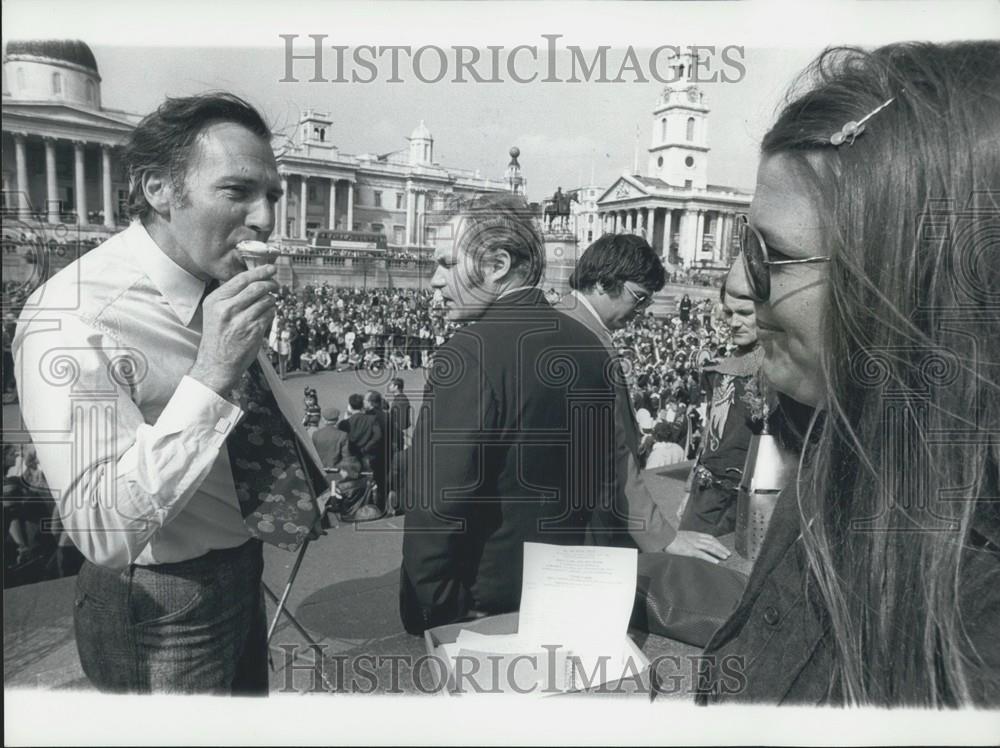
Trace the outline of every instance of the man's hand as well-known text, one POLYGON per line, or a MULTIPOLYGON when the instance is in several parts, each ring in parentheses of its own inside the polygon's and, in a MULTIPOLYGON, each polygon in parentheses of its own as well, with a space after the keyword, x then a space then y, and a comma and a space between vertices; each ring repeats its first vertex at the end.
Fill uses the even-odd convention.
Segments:
POLYGON ((279 286, 273 279, 277 268, 272 265, 264 265, 236 275, 207 296, 203 302, 203 333, 195 363, 188 374, 224 397, 229 394, 254 359, 271 324, 275 313, 275 301, 271 294, 277 292, 279 286))
POLYGON ((665 552, 677 555, 699 558, 714 563, 727 559, 732 554, 717 538, 705 533, 690 531, 678 531, 673 541, 665 548, 665 552))

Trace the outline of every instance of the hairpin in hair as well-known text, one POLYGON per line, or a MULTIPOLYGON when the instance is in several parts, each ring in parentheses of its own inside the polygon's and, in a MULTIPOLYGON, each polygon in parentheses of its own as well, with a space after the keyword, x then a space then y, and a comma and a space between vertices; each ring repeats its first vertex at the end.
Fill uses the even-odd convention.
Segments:
POLYGON ((843 126, 841 130, 830 136, 830 143, 834 146, 840 146, 845 142, 852 146, 857 136, 865 131, 864 123, 891 104, 896 98, 895 96, 890 98, 868 114, 859 121, 849 121, 843 126))

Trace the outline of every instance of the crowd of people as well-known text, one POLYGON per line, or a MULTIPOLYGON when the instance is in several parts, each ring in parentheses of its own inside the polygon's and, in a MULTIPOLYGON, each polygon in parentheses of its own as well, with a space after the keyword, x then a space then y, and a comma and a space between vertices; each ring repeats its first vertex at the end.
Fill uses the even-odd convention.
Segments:
POLYGON ((660 318, 648 314, 636 317, 614 335, 619 354, 628 364, 626 370, 633 407, 644 436, 641 454, 644 459, 655 449, 658 455, 652 466, 662 466, 667 446, 656 448, 657 444, 677 444, 682 451, 669 450, 679 461, 693 458, 698 450, 707 406, 703 367, 728 355, 732 346, 728 325, 721 314, 721 301, 717 298, 703 298, 693 303, 685 294, 677 303, 677 311, 660 318))
POLYGON ((435 349, 442 344, 456 327, 433 313, 435 305, 433 295, 429 290, 365 289, 337 288, 324 284, 317 286, 306 286, 296 293, 284 286, 279 292, 276 315, 269 334, 268 345, 277 369, 282 377, 295 370, 309 373, 383 367, 394 370, 428 367, 435 349))

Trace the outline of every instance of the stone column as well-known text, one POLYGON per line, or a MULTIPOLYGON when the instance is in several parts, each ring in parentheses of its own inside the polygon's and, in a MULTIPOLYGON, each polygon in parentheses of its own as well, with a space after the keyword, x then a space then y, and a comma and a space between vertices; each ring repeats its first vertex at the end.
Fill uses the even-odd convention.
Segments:
POLYGON ((678 255, 684 264, 690 264, 694 251, 692 233, 693 216, 690 210, 684 209, 681 213, 678 228, 678 255))
POLYGON ((715 245, 713 255, 715 262, 722 262, 723 233, 725 216, 721 211, 716 211, 716 222, 714 235, 715 241, 715 245))
POLYGON ((696 260, 701 258, 702 247, 704 232, 705 211, 699 210, 697 213, 697 217, 695 238, 696 244, 696 260))
POLYGON ((61 219, 59 205, 56 169, 55 138, 45 137, 44 141, 46 168, 46 194, 47 222, 55 224, 59 224, 61 219))
POLYGON ((280 239, 287 238, 287 224, 288 202, 288 174, 280 174, 282 193, 279 203, 279 214, 278 237, 280 239))
POLYGON ((300 206, 299 204, 300 224, 298 233, 300 239, 306 239, 306 226, 308 194, 308 177, 304 174, 299 176, 301 180, 300 187, 300 206))
POLYGON ((103 143, 101 147, 102 155, 102 198, 104 217, 104 226, 112 230, 116 225, 116 218, 113 206, 111 163, 111 146, 103 143))
POLYGON ((420 191, 417 195, 417 211, 416 234, 415 243, 419 246, 424 246, 425 228, 426 200, 426 191, 420 191))
POLYGON ((336 203, 337 179, 331 177, 329 180, 329 200, 328 223, 328 229, 333 230, 337 229, 336 218, 336 203))
POLYGON ((670 208, 664 208, 664 221, 663 238, 664 236, 663 256, 669 260, 670 254, 670 246, 673 238, 672 235, 672 216, 673 210, 670 208))
POLYGON ((403 244, 407 246, 413 243, 414 216, 414 193, 412 183, 408 181, 406 187, 407 191, 406 212, 406 230, 403 244))
POLYGON ((735 225, 736 221, 736 213, 728 213, 726 216, 726 223, 724 229, 724 257, 727 262, 732 258, 732 249, 735 225))
POLYGON ((75 179, 77 224, 82 225, 88 224, 87 210, 86 189, 85 172, 84 149, 84 142, 80 141, 74 141, 75 172, 75 179))
POLYGON ((353 217, 354 193, 354 182, 348 182, 347 201, 347 230, 352 231, 354 226, 353 217))
POLYGON ((17 183, 17 207, 18 217, 22 219, 30 219, 29 187, 26 162, 26 135, 22 133, 16 133, 14 137, 15 141, 15 152, 17 183))

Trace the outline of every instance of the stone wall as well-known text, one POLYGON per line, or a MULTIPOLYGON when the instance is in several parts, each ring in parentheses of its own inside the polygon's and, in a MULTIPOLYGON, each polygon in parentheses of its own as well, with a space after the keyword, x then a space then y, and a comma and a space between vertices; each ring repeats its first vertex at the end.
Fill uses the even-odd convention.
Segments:
POLYGON ((339 287, 429 289, 435 266, 432 260, 412 260, 365 257, 342 257, 291 255, 281 255, 277 262, 278 271, 277 282, 297 290, 306 285, 320 285, 324 283, 339 287))

